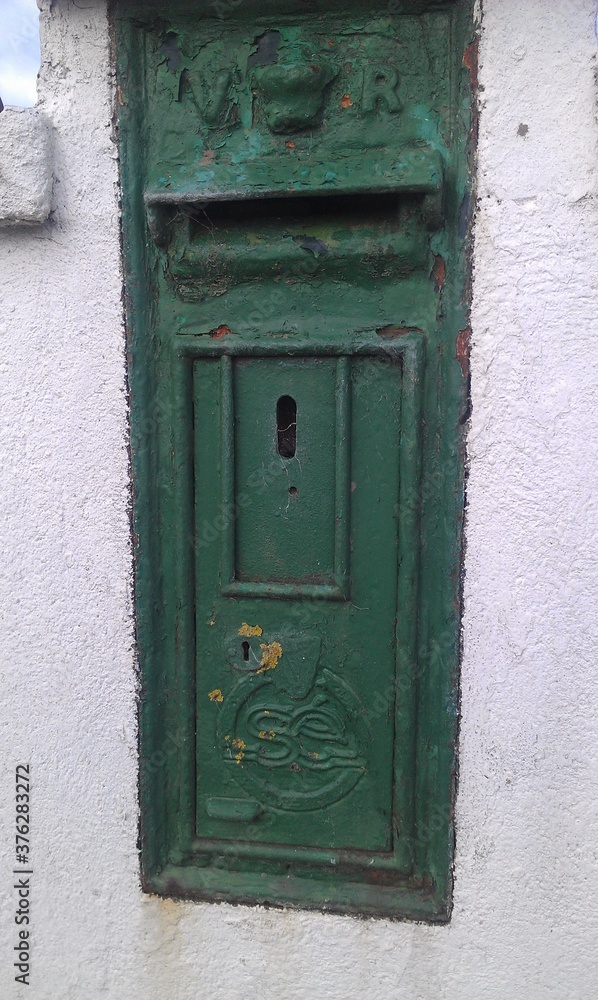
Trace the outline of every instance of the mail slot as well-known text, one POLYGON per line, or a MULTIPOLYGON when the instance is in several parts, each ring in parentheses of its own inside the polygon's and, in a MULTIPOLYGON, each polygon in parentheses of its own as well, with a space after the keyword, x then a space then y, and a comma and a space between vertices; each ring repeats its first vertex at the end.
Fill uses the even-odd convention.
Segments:
POLYGON ((143 883, 149 891, 177 896, 439 920, 449 917, 459 621, 459 555, 463 474, 459 440, 466 413, 467 383, 463 348, 466 319, 467 152, 470 84, 463 62, 473 19, 469 2, 311 3, 211 4, 199 9, 175 0, 169 4, 128 4, 116 12, 133 468, 137 630, 141 671, 141 827, 143 883))

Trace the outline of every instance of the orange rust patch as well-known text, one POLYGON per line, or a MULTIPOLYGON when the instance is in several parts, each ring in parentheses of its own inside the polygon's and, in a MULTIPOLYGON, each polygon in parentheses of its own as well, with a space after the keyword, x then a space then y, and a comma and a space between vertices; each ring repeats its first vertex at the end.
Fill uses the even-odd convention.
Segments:
POLYGON ((287 141, 285 144, 287 148, 294 149, 295 147, 295 143, 292 141, 287 141))
POLYGON ((444 258, 440 255, 435 255, 434 265, 431 273, 431 277, 434 281, 435 289, 437 293, 442 291, 446 275, 446 264, 444 258))
POLYGON ((469 364, 470 342, 471 332, 470 328, 466 328, 458 332, 456 344, 456 357, 460 364, 463 376, 467 378, 469 371, 469 364))
POLYGON ((472 86, 477 88, 478 84, 478 59, 479 39, 476 37, 467 47, 464 52, 462 63, 469 73, 472 86))
POLYGON ((377 335, 385 339, 393 339, 408 335, 417 331, 417 328, 404 326, 387 325, 376 330, 377 335))
POLYGON ((233 333, 232 331, 227 325, 221 325, 216 328, 212 329, 209 333, 210 336, 214 338, 220 338, 233 333))
POLYGON ((342 96, 340 103, 340 107, 345 109, 354 105, 348 93, 347 93, 342 96))

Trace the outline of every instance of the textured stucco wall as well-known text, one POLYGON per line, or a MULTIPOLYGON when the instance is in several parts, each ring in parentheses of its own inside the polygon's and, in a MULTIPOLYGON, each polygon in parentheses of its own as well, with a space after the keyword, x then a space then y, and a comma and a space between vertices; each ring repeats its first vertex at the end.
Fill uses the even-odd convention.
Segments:
POLYGON ((138 883, 134 648, 131 616, 125 385, 118 229, 117 165, 111 130, 111 80, 104 0, 44 0, 45 59, 40 97, 51 124, 55 175, 54 208, 50 224, 0 234, 0 529, 1 559, 0 859, 0 996, 48 1000, 226 1000, 264 995, 273 1000, 592 1000, 598 995, 598 799, 595 515, 598 499, 595 335, 598 327, 594 0, 485 0, 481 49, 482 101, 472 360, 473 390, 466 567, 463 684, 455 903, 451 925, 438 928, 308 914, 159 901, 142 895, 138 883), (23 759, 33 765, 32 975, 30 988, 13 983, 14 905, 12 883, 14 764, 23 759))

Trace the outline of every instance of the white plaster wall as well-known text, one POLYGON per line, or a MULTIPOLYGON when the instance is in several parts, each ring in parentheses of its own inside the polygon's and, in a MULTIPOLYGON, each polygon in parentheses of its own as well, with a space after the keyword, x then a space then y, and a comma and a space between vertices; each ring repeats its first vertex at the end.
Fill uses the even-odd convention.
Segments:
POLYGON ((319 915, 161 901, 141 895, 138 882, 134 651, 131 618, 125 387, 118 229, 117 165, 111 135, 111 81, 105 0, 43 0, 45 57, 40 97, 53 129, 56 180, 53 217, 46 226, 0 234, 0 610, 0 860, 0 997, 40 1000, 211 1000, 266 996, 271 1000, 593 1000, 598 996, 598 671, 596 662, 597 348, 598 320, 594 0, 485 0, 481 52, 482 115, 473 320, 473 397, 467 538, 461 754, 454 918, 449 926, 436 928, 319 915), (30 760, 33 771, 33 947, 31 987, 13 983, 14 895, 12 888, 14 764, 30 760))

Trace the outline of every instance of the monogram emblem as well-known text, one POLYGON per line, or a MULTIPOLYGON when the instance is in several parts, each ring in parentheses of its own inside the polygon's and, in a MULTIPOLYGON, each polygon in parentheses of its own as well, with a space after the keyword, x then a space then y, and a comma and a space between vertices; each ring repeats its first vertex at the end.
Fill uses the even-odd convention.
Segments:
POLYGON ((225 758, 230 764, 234 778, 266 804, 278 809, 300 811, 315 809, 340 800, 353 789, 366 770, 370 740, 362 706, 347 684, 325 668, 305 697, 294 698, 268 677, 249 676, 240 681, 225 701, 219 729, 225 758))

